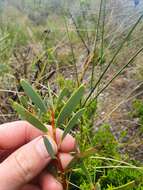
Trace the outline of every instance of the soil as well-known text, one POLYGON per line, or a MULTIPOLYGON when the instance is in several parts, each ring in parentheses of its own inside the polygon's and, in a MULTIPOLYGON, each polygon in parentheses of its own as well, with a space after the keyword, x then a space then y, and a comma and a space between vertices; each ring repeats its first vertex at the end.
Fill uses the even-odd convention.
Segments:
POLYGON ((98 109, 98 114, 101 116, 95 124, 95 129, 97 130, 99 126, 100 126, 102 122, 108 122, 111 126, 111 130, 113 133, 117 141, 122 144, 124 148, 121 148, 121 152, 124 154, 128 153, 130 157, 143 162, 143 134, 140 133, 140 129, 139 118, 135 118, 131 117, 131 113, 133 109, 132 103, 134 98, 136 98, 143 99, 143 84, 137 80, 136 80, 135 76, 137 72, 137 67, 135 66, 131 66, 124 72, 114 81, 113 82, 108 89, 101 94, 99 100, 100 105, 98 109))

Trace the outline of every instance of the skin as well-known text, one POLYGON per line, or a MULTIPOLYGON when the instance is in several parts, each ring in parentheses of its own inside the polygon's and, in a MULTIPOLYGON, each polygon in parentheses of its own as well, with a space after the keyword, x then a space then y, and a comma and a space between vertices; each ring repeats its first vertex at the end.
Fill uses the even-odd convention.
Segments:
MULTIPOLYGON (((0 126, 0 184, 2 190, 63 190, 61 183, 45 168, 49 165, 51 165, 51 160, 50 156, 47 151, 43 142, 42 132, 32 126, 32 125, 25 121, 15 121, 17 122, 6 123, 0 126)), ((60 145, 60 141, 63 131, 59 129, 56 130, 56 139, 57 143, 55 143, 52 137, 52 130, 50 125, 48 127, 50 134, 48 137, 53 149, 58 156, 61 161, 63 168, 66 168, 73 158, 70 154, 70 152, 74 151, 75 147, 75 139, 71 135, 67 135, 60 145)))

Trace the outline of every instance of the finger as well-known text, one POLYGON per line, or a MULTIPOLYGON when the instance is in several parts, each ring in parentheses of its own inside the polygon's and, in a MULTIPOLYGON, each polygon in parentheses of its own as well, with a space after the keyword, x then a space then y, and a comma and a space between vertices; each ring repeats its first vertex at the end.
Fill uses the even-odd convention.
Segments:
POLYGON ((42 190, 63 190, 63 188, 60 182, 51 175, 52 174, 43 173, 40 178, 40 183, 42 190))
MULTIPOLYGON (((75 144, 76 146, 75 139, 76 138, 74 138, 69 134, 68 133, 62 142, 60 146, 60 150, 63 152, 70 152, 75 150, 75 144)), ((61 140, 61 139, 63 132, 61 129, 57 129, 57 137, 58 145, 59 143, 61 140)))
POLYGON ((61 162, 63 169, 66 169, 69 164, 70 164, 74 157, 71 155, 67 153, 59 153, 58 156, 61 162))
MULTIPOLYGON (((23 146, 16 151, 7 158, 0 166, 0 183, 1 189, 6 190, 8 189, 15 190, 26 184, 30 181, 41 172, 44 168, 51 160, 50 156, 47 151, 44 144, 43 139, 41 136, 23 146)), ((54 141, 50 138, 49 139, 49 140, 56 154, 57 152, 57 147, 54 141)))
POLYGON ((10 150, 0 150, 0 163, 4 160, 11 154, 15 151, 12 149, 10 150))
POLYGON ((15 122, 7 123, 0 125, 0 149, 8 149, 20 147, 21 145, 25 144, 31 140, 42 134, 43 133, 39 130, 33 127, 32 125, 25 121, 17 121, 15 122))
MULTIPOLYGON (((63 188, 60 182, 50 174, 45 171, 46 172, 43 172, 40 176, 40 182, 42 189, 43 190, 63 190, 63 188)), ((67 153, 61 153, 59 154, 58 155, 58 156, 61 162, 63 169, 65 169, 69 164, 72 160, 73 158, 74 157, 67 153)))
POLYGON ((26 185, 19 190, 40 190, 40 188, 36 186, 32 185, 26 185))
MULTIPOLYGON (((34 127, 29 123, 25 121, 17 121, 15 122, 8 123, 1 125, 0 126, 0 149, 15 149, 25 144, 35 138, 44 133, 34 127)), ((75 140, 72 136, 68 134, 64 139, 60 147, 59 147, 62 152, 69 152, 74 150, 75 148, 75 140)), ((57 129, 56 132, 57 143, 58 145, 61 141, 61 139, 63 132, 61 129, 57 129)), ((48 127, 50 133, 52 134, 52 130, 51 126, 47 126, 47 129, 48 127)))

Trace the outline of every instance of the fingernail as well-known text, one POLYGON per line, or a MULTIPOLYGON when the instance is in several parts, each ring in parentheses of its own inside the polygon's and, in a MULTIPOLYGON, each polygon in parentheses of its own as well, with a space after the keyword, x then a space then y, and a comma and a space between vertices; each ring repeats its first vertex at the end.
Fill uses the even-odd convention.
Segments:
MULTIPOLYGON (((49 158, 50 156, 45 146, 44 142, 43 137, 39 137, 41 138, 36 142, 36 148, 39 153, 40 154, 42 158, 49 158)), ((54 152, 55 152, 56 155, 57 152, 57 146, 53 139, 49 136, 46 136, 50 143, 52 147, 54 152)))

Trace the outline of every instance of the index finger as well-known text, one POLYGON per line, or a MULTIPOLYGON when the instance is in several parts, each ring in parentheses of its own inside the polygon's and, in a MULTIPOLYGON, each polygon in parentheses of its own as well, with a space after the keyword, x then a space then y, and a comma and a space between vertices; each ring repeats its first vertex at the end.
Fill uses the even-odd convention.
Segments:
MULTIPOLYGON (((3 150, 10 149, 15 149, 27 143, 37 137, 43 134, 39 129, 37 129, 34 127, 29 123, 25 121, 14 121, 16 122, 7 123, 0 125, 0 149, 5 149, 3 150)), ((61 145, 60 150, 63 152, 69 152, 73 150, 74 150, 75 144, 75 139, 70 135, 68 135, 67 138, 66 137, 61 145)), ((57 141, 58 143, 62 134, 62 130, 58 129, 56 131, 57 141)), ((50 129, 49 132, 51 133, 50 125, 48 128, 50 129)))
POLYGON ((5 149, 16 148, 24 144, 25 144, 38 136, 42 134, 43 133, 39 130, 35 128, 29 123, 25 121, 17 121, 13 122, 7 123, 0 125, 0 149, 5 149))

